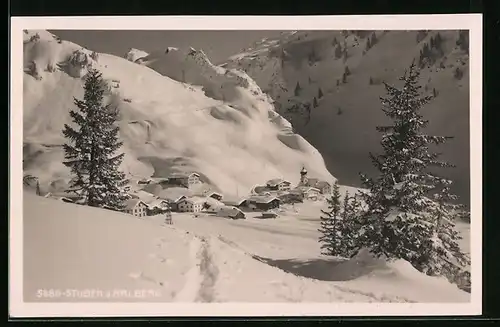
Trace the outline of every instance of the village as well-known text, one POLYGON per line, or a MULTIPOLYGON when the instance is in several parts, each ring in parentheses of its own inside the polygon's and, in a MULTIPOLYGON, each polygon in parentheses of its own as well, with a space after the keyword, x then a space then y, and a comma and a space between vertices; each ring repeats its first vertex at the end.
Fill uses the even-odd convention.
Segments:
MULTIPOLYGON (((250 190, 247 196, 239 197, 226 197, 220 192, 213 190, 211 186, 203 181, 199 173, 195 172, 174 173, 165 178, 144 178, 136 181, 127 187, 129 198, 123 211, 128 214, 141 218, 151 216, 164 216, 167 224, 172 224, 172 213, 192 213, 193 217, 197 217, 201 214, 212 215, 233 219, 246 219, 249 212, 257 212, 262 214, 256 218, 279 218, 280 205, 302 203, 306 201, 319 201, 324 199, 332 192, 332 183, 315 178, 309 178, 307 170, 303 167, 300 173, 300 181, 294 188, 289 181, 279 178, 269 180, 263 185, 257 185, 250 190)), ((68 194, 48 193, 42 196, 70 203, 83 204, 82 199, 68 194)))

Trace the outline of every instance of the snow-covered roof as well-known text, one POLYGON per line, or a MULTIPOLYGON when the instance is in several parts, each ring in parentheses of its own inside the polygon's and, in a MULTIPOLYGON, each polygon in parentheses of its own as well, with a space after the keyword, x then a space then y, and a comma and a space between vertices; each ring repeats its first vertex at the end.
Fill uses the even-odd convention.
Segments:
POLYGON ((268 181, 267 180, 267 185, 270 186, 279 186, 277 185, 284 183, 289 184, 291 183, 285 180, 280 178, 276 178, 278 179, 272 179, 268 181))
POLYGON ((139 199, 135 198, 133 199, 131 199, 127 200, 125 208, 126 210, 130 210, 135 208, 135 207, 141 203, 146 206, 148 205, 143 201, 139 199))
POLYGON ((168 178, 187 178, 191 176, 192 175, 197 175, 195 176, 199 177, 201 176, 197 173, 193 172, 177 172, 169 175, 168 178))
POLYGON ((162 207, 167 206, 168 208, 169 204, 168 201, 163 199, 156 199, 148 203, 148 206, 151 207, 162 207))
POLYGON ((226 199, 221 202, 223 203, 230 206, 238 206, 242 204, 242 203, 248 199, 245 198, 241 198, 237 199, 226 199))
POLYGON ((183 199, 180 201, 178 202, 186 202, 190 203, 194 205, 198 204, 202 204, 206 203, 207 200, 205 198, 199 197, 190 197, 192 198, 187 198, 183 199))
POLYGON ((275 200, 280 200, 276 197, 270 196, 253 196, 249 198, 248 201, 265 204, 275 200))
POLYGON ((299 186, 294 189, 291 191, 306 192, 312 191, 319 192, 320 192, 320 189, 314 187, 306 186, 299 186))
POLYGON ((315 178, 309 178, 307 182, 307 186, 318 188, 320 189, 326 187, 330 187, 331 185, 329 182, 320 180, 321 179, 315 178))

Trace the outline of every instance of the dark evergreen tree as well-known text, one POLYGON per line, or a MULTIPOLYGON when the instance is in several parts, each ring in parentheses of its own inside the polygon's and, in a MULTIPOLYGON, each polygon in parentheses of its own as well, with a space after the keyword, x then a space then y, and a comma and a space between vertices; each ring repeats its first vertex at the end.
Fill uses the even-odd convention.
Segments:
POLYGON ((433 96, 434 98, 438 96, 438 92, 434 87, 433 89, 433 96))
POLYGON ((345 68, 345 73, 348 77, 351 73, 349 67, 346 65, 345 68))
POLYGON ((442 246, 439 238, 434 237, 436 223, 435 211, 429 209, 435 207, 435 202, 429 197, 435 188, 443 179, 428 171, 432 167, 452 167, 448 163, 439 161, 439 154, 430 151, 429 146, 442 144, 452 137, 430 136, 421 131, 429 124, 420 113, 420 109, 430 101, 432 96, 420 96, 418 81, 420 74, 413 63, 402 78, 403 86, 399 88, 385 84, 388 96, 381 99, 384 113, 393 121, 393 125, 376 127, 378 131, 383 133, 381 143, 384 153, 377 155, 370 154, 373 163, 379 172, 378 176, 374 179, 361 175, 363 185, 370 191, 360 193, 367 209, 359 215, 359 225, 361 226, 357 240, 359 248, 368 247, 374 255, 384 255, 389 258, 400 258, 408 261, 423 272, 432 268, 438 260, 435 255, 442 246))
POLYGON ((294 90, 294 94, 295 96, 299 96, 300 94, 301 88, 299 83, 298 80, 296 86, 294 90))
POLYGON ((37 180, 36 185, 36 195, 40 196, 41 194, 40 186, 39 181, 40 180, 37 180))
POLYGON ((70 115, 78 130, 65 123, 63 134, 69 142, 64 144, 65 158, 65 165, 70 168, 73 175, 68 192, 76 193, 84 198, 86 204, 90 206, 103 207, 118 210, 123 209, 124 201, 129 197, 124 189, 127 183, 124 174, 118 170, 125 154, 113 155, 118 151, 122 144, 118 139, 119 127, 115 125, 118 115, 117 109, 103 103, 103 96, 105 88, 105 83, 99 71, 90 69, 85 80, 83 100, 74 99, 74 103, 79 110, 70 110, 70 115))
POLYGON ((323 93, 320 87, 318 90, 318 97, 319 99, 323 97, 323 93))
POLYGON ((313 106, 314 108, 318 107, 318 102, 315 96, 313 99, 313 106))
POLYGON ((365 48, 366 53, 369 49, 370 49, 372 45, 371 44, 371 39, 369 38, 367 38, 365 48))
POLYGON ((373 85, 373 80, 371 76, 370 75, 369 81, 369 85, 373 85))
POLYGON ((342 78, 342 83, 345 84, 347 83, 347 74, 348 73, 344 72, 342 78))
POLYGON ((327 199, 328 207, 328 211, 322 210, 323 215, 321 218, 320 227, 319 231, 321 234, 319 241, 321 245, 322 254, 335 256, 338 255, 338 249, 340 240, 337 234, 340 234, 339 227, 339 223, 341 211, 341 197, 338 184, 336 182, 333 186, 332 193, 331 197, 327 199))

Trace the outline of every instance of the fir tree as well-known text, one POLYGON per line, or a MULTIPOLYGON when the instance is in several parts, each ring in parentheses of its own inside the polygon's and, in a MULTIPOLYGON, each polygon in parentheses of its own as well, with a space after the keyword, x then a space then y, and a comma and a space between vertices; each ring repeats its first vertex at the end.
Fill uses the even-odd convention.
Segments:
POLYGON ((342 78, 342 83, 345 84, 347 83, 347 74, 348 73, 344 72, 342 78))
POLYGON ((40 196, 41 194, 40 186, 39 181, 40 180, 37 180, 36 185, 36 195, 40 196))
POLYGON ((351 73, 349 68, 346 64, 345 69, 345 73, 347 76, 351 75, 351 73))
POLYGON ((318 97, 320 100, 323 96, 323 93, 320 87, 318 90, 318 97))
POLYGON ((366 42, 365 51, 367 52, 371 47, 371 42, 370 38, 367 38, 366 42))
POLYGON ((295 96, 299 96, 300 94, 301 88, 299 83, 298 80, 296 86, 294 90, 294 94, 295 96))
POLYGON ((318 107, 318 102, 315 96, 313 99, 313 106, 314 108, 318 107))
POLYGON ((107 105, 103 105, 103 96, 105 88, 105 84, 99 71, 90 69, 85 80, 83 100, 74 99, 74 103, 79 110, 70 110, 70 116, 79 129, 75 129, 66 123, 63 133, 69 143, 63 145, 65 153, 65 165, 70 168, 73 175, 68 192, 76 193, 84 198, 87 206, 106 207, 117 210, 122 209, 124 202, 128 197, 123 188, 127 182, 123 173, 118 170, 119 166, 123 160, 124 154, 113 155, 121 147, 122 142, 118 140, 119 127, 115 125, 118 115, 117 109, 107 105))
POLYGON ((341 209, 341 197, 338 185, 339 184, 335 183, 332 189, 332 193, 331 197, 327 199, 328 207, 329 210, 327 211, 322 210, 323 216, 321 218, 320 228, 319 231, 322 235, 319 237, 319 241, 321 244, 321 249, 323 254, 328 255, 336 256, 338 254, 339 240, 337 233, 338 231, 341 209))
POLYGON ((438 92, 435 87, 434 89, 433 87, 433 96, 434 98, 438 96, 438 92))
POLYGON ((434 238, 436 222, 435 213, 428 209, 434 207, 435 202, 428 197, 442 179, 428 171, 433 166, 450 167, 450 164, 438 160, 439 154, 430 152, 429 145, 440 145, 452 137, 430 136, 422 132, 429 122, 420 115, 420 109, 430 101, 433 97, 420 95, 418 81, 420 74, 413 63, 408 71, 401 79, 404 84, 401 89, 385 84, 388 96, 381 99, 384 113, 393 120, 393 125, 376 127, 378 131, 383 133, 381 143, 384 153, 377 155, 369 154, 380 175, 374 179, 361 175, 363 184, 370 191, 360 193, 368 209, 359 215, 359 221, 361 228, 357 247, 367 247, 376 255, 384 255, 389 258, 403 258, 422 270, 433 265, 433 253, 436 253, 436 247, 441 247, 439 239, 434 238))

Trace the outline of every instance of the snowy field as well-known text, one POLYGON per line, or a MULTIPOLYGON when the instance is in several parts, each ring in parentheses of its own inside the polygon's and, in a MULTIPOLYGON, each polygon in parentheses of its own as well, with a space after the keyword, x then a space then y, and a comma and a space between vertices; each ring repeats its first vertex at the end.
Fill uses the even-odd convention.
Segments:
POLYGON ((24 280, 23 287, 24 301, 67 302, 141 302, 336 302, 470 302, 470 295, 441 278, 428 277, 416 271, 406 261, 386 262, 375 260, 364 254, 344 263, 319 255, 318 232, 320 205, 296 205, 297 213, 290 207, 278 219, 258 219, 256 214, 249 214, 245 220, 232 220, 203 214, 196 218, 191 214, 173 214, 174 225, 164 225, 161 217, 137 218, 129 215, 47 199, 24 192, 24 280))

